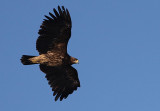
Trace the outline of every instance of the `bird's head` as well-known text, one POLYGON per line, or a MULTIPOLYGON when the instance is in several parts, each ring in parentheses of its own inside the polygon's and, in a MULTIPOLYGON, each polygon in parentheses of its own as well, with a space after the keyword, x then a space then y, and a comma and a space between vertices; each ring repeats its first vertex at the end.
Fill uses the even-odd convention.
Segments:
POLYGON ((79 64, 79 60, 77 58, 71 57, 71 63, 74 64, 79 64))

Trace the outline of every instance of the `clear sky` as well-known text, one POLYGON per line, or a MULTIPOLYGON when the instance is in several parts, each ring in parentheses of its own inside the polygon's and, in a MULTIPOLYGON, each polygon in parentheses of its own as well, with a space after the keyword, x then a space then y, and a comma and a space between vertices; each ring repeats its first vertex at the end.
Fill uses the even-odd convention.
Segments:
POLYGON ((0 7, 1 12, 0 17, 0 51, 1 49, 0 58, 0 111, 80 111, 160 111, 160 0, 80 0, 63 0, 59 1, 53 0, 0 0, 0 7), (20 63, 21 54, 38 55, 35 46, 39 28, 45 15, 52 11, 53 8, 57 8, 58 5, 62 6, 63 5, 68 9, 71 15, 73 25, 72 30, 72 36, 69 42, 68 50, 69 54, 79 59, 80 64, 73 66, 78 70, 81 87, 66 99, 61 102, 59 101, 55 102, 52 95, 53 93, 45 77, 45 74, 40 71, 38 65, 24 66, 20 63))

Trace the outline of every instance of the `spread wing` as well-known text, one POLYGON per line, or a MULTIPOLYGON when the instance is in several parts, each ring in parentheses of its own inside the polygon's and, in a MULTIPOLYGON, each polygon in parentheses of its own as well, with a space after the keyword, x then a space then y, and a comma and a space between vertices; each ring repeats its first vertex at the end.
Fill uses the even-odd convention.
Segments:
POLYGON ((76 91, 79 86, 80 88, 80 82, 79 82, 77 70, 71 66, 68 65, 68 66, 53 67, 44 65, 40 65, 40 68, 42 72, 46 73, 46 74, 45 78, 46 77, 48 81, 48 84, 52 87, 52 91, 54 91, 54 92, 53 96, 57 96, 55 97, 55 101, 57 101, 59 97, 60 99, 60 101, 67 98, 69 94, 72 94, 75 89, 76 91))
POLYGON ((60 6, 58 6, 58 11, 55 10, 57 9, 53 9, 54 12, 54 16, 53 14, 49 12, 50 18, 49 16, 45 16, 46 18, 43 22, 38 33, 39 33, 40 36, 38 38, 36 44, 36 48, 39 52, 41 54, 47 53, 47 51, 51 51, 56 49, 61 50, 63 50, 64 54, 67 50, 67 45, 71 35, 71 26, 72 28, 71 18, 68 9, 65 9, 63 5, 60 9, 60 6))

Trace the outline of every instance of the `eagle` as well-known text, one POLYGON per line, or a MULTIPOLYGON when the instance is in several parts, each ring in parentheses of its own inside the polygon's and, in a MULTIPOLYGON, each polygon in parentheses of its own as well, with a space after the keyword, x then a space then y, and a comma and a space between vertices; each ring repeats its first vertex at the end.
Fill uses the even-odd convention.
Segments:
POLYGON ((79 63, 78 59, 71 56, 67 53, 67 45, 69 40, 71 36, 72 21, 71 20, 70 14, 67 8, 62 7, 58 6, 58 10, 57 11, 54 7, 53 12, 55 13, 53 14, 49 12, 50 17, 45 15, 45 19, 43 19, 43 21, 38 32, 39 36, 36 42, 36 48, 39 52, 39 56, 22 55, 21 60, 22 65, 26 65, 39 64, 40 70, 46 74, 45 76, 48 81, 48 83, 52 89, 53 93, 53 96, 55 96, 55 101, 59 100, 62 101, 62 100, 67 98, 69 94, 72 94, 79 86, 80 88, 80 83, 77 70, 73 67, 72 68, 72 64, 76 64, 79 63))

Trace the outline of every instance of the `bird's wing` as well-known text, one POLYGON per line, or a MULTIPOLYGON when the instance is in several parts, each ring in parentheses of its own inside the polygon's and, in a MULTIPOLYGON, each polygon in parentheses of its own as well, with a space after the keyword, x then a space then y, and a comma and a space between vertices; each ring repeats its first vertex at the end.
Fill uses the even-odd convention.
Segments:
POLYGON ((46 74, 45 78, 46 77, 48 81, 48 83, 54 92, 53 96, 55 96, 55 100, 56 102, 59 97, 60 99, 60 101, 67 98, 69 94, 72 94, 75 89, 76 91, 79 86, 80 88, 80 82, 79 82, 77 70, 71 66, 68 65, 68 66, 53 67, 44 65, 40 65, 40 67, 41 71, 45 73, 46 74))
POLYGON ((58 50, 63 50, 64 54, 67 50, 67 45, 69 40, 71 36, 71 26, 72 28, 71 18, 68 9, 65 9, 63 5, 60 9, 60 6, 58 6, 58 11, 55 10, 57 9, 53 9, 54 13, 55 14, 49 13, 50 17, 49 16, 45 16, 46 18, 43 22, 38 33, 39 33, 40 36, 38 38, 36 44, 36 48, 39 52, 40 54, 47 53, 47 51, 58 50))

